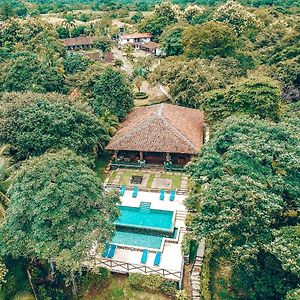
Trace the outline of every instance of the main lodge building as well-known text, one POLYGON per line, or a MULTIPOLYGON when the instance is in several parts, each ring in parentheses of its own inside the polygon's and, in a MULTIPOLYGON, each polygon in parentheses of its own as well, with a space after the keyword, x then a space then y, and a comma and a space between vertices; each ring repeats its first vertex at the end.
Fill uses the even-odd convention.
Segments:
POLYGON ((107 146, 106 149, 115 151, 114 159, 117 161, 132 162, 143 162, 147 164, 158 164, 171 163, 177 165, 185 165, 194 156, 198 153, 203 144, 204 126, 204 115, 200 110, 188 108, 170 104, 158 104, 156 105, 137 108, 129 114, 114 137, 107 146))

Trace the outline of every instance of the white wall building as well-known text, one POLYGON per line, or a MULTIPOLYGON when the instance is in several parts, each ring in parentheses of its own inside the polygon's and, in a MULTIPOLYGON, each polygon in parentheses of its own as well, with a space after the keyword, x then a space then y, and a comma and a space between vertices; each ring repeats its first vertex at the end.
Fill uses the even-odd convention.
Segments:
POLYGON ((135 47, 137 47, 141 44, 150 42, 153 35, 150 33, 132 33, 134 34, 129 34, 121 35, 119 38, 119 43, 122 47, 123 46, 127 44, 131 44, 135 47))

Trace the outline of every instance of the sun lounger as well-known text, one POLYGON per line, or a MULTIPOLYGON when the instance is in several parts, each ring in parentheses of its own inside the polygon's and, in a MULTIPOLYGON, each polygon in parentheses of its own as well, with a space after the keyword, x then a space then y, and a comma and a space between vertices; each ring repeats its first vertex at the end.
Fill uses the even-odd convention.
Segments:
POLYGON ((136 198, 138 193, 138 187, 134 187, 133 194, 132 192, 132 197, 136 198))
POLYGON ((116 245, 111 245, 108 255, 108 258, 112 258, 114 256, 116 249, 116 245))
POLYGON ((110 244, 106 244, 105 247, 103 254, 102 252, 102 257, 105 257, 103 258, 107 257, 110 247, 110 244))
POLYGON ((165 192, 163 189, 161 190, 160 191, 160 200, 164 200, 165 192))
POLYGON ((172 190, 170 194, 170 198, 169 199, 170 201, 174 201, 176 192, 175 190, 172 190))
POLYGON ((144 248, 142 255, 141 262, 142 264, 146 264, 149 252, 149 250, 145 249, 144 248))
POLYGON ((161 252, 157 252, 155 256, 154 263, 155 266, 159 266, 161 259, 161 252))
POLYGON ((124 196, 126 189, 126 188, 123 184, 120 189, 120 193, 119 194, 120 196, 124 196))

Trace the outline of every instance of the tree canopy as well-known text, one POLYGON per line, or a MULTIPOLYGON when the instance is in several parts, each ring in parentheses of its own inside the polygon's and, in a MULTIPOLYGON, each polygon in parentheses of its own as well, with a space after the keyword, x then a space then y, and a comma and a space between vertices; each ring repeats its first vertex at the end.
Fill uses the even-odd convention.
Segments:
POLYGON ((0 142, 11 144, 16 150, 17 157, 22 159, 43 154, 46 151, 50 149, 59 149, 67 147, 82 155, 91 155, 99 141, 103 130, 100 126, 99 120, 90 112, 86 106, 78 104, 72 104, 68 99, 56 94, 43 95, 41 94, 31 94, 4 94, 0 100, 0 111, 1 119, 0 142))
POLYGON ((237 46, 237 42, 236 35, 233 30, 230 26, 224 23, 216 21, 211 21, 203 24, 187 28, 183 33, 183 40, 184 50, 187 56, 191 58, 212 58, 218 55, 224 57, 232 55, 237 46))
POLYGON ((268 118, 277 121, 279 120, 281 112, 280 102, 281 102, 280 96, 281 92, 279 86, 272 79, 261 77, 263 78, 258 77, 250 77, 223 90, 214 90, 204 94, 202 98, 199 101, 199 105, 205 112, 209 120, 215 122, 220 121, 233 114, 238 113, 242 113, 252 115, 257 115, 263 118, 268 118))
POLYGON ((93 100, 92 105, 97 115, 101 115, 104 111, 108 110, 113 114, 119 117, 119 119, 123 119, 127 114, 133 107, 133 100, 131 87, 124 76, 121 72, 111 67, 107 67, 104 71, 97 79, 94 84, 93 91, 93 100))
POLYGON ((189 170, 195 184, 194 191, 188 202, 193 209, 197 208, 198 212, 193 224, 194 229, 199 239, 204 237, 209 241, 213 242, 212 247, 222 257, 230 260, 233 272, 231 284, 235 286, 237 299, 243 298, 240 293, 248 292, 246 299, 252 299, 251 294, 248 290, 257 279, 258 273, 261 279, 267 281, 266 285, 272 284, 272 279, 266 274, 272 274, 276 268, 282 271, 277 285, 272 286, 271 290, 266 291, 264 287, 256 287, 253 293, 268 296, 283 297, 287 290, 296 286, 299 264, 297 257, 293 257, 298 246, 299 233, 297 227, 284 227, 288 224, 292 226, 299 221, 297 215, 300 205, 300 189, 297 183, 300 179, 299 163, 300 159, 299 127, 294 127, 284 122, 276 124, 268 121, 239 116, 227 119, 200 153, 198 159, 191 165, 189 170), (290 280, 289 284, 285 284, 283 280, 290 280), (282 268, 286 271, 285 276, 282 268))
POLYGON ((100 181, 96 174, 88 166, 86 161, 69 150, 62 150, 56 153, 49 153, 37 158, 30 159, 18 173, 13 184, 9 190, 10 202, 7 211, 7 223, 0 229, 1 241, 1 252, 5 254, 9 253, 17 257, 28 257, 45 260, 54 259, 60 269, 64 271, 77 270, 95 243, 100 247, 112 236, 114 229, 113 222, 119 213, 116 207, 117 197, 113 194, 105 194, 102 190, 100 181))

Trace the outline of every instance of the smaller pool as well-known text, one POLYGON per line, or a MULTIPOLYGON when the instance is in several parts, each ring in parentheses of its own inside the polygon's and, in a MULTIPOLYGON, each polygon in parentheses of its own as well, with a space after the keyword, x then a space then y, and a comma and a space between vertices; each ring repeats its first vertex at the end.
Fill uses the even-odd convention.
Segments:
POLYGON ((149 235, 147 234, 135 233, 127 231, 116 231, 111 243, 116 244, 126 245, 138 247, 143 248, 147 248, 160 249, 162 244, 163 238, 162 236, 149 235))

